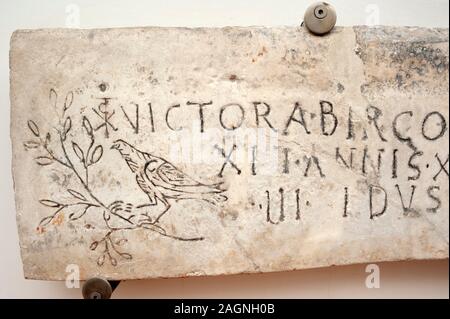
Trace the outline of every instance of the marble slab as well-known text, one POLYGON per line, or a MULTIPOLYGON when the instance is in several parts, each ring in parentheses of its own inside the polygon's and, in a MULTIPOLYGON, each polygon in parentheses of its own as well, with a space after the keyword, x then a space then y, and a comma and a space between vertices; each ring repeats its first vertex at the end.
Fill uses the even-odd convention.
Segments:
POLYGON ((157 28, 159 27, 91 30, 57 29, 15 31, 11 39, 10 61, 12 162, 20 243, 25 278, 62 281, 75 266, 83 280, 97 275, 114 280, 281 271, 358 263, 416 259, 441 259, 449 256, 449 72, 448 29, 397 27, 338 27, 324 37, 313 36, 300 27, 157 28))

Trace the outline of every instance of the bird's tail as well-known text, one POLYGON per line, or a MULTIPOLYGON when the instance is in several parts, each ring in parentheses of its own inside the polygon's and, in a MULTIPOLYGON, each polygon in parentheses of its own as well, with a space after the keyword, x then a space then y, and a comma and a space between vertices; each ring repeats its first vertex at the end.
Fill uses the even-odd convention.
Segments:
POLYGON ((211 204, 216 206, 223 202, 225 202, 228 198, 228 197, 222 194, 218 193, 205 193, 207 194, 202 194, 202 200, 203 200, 211 204))

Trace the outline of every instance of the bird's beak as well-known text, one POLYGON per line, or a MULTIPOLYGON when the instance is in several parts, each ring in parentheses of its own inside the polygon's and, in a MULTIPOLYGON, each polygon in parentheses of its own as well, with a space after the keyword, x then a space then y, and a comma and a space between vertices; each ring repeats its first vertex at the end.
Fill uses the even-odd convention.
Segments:
POLYGON ((109 148, 112 149, 117 149, 118 151, 119 147, 119 144, 117 143, 113 143, 111 147, 109 148))

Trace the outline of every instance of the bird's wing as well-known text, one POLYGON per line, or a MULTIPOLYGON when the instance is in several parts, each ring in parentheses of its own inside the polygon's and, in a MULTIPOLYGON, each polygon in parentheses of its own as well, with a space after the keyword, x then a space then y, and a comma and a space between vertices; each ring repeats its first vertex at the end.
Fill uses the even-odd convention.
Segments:
POLYGON ((150 184, 149 186, 150 181, 149 181, 139 174, 136 175, 136 180, 140 188, 147 194, 149 198, 151 203, 155 203, 156 199, 155 192, 155 190, 151 188, 150 184))
POLYGON ((175 166, 168 162, 164 162, 164 163, 160 165, 157 169, 157 174, 160 179, 164 182, 174 186, 200 186, 204 184, 198 182, 193 179, 176 168, 175 166))

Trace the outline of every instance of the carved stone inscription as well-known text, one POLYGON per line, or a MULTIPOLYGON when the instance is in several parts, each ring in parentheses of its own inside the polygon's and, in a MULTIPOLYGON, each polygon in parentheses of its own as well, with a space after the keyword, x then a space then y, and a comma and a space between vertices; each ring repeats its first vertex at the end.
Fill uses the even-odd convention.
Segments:
POLYGON ((99 274, 110 279, 150 278, 277 271, 376 261, 448 258, 449 192, 448 29, 339 27, 325 37, 314 37, 301 28, 249 28, 197 29, 157 28, 91 30, 43 30, 14 32, 11 42, 11 129, 18 229, 26 278, 64 280, 69 266, 78 269, 82 280, 99 274))

